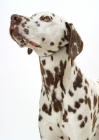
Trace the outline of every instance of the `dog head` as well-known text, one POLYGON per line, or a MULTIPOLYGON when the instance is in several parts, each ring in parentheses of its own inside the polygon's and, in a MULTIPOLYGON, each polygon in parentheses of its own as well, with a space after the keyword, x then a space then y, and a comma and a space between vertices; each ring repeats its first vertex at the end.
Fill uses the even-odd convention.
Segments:
POLYGON ((41 12, 43 13, 38 13, 31 16, 32 17, 27 17, 15 14, 11 16, 10 34, 13 40, 17 42, 20 47, 28 47, 28 54, 31 54, 33 50, 40 56, 48 56, 53 54, 59 51, 61 48, 69 46, 68 47, 68 53, 71 59, 75 59, 76 56, 82 51, 83 47, 83 43, 79 35, 75 29, 72 24, 67 23, 64 19, 52 13, 48 12, 41 12))

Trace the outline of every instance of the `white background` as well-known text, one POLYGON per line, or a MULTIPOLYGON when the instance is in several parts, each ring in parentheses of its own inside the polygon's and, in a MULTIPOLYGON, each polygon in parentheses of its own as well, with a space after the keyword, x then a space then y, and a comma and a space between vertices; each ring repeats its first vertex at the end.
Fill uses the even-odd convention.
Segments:
POLYGON ((34 52, 29 57, 27 54, 27 49, 20 49, 18 45, 10 38, 9 32, 10 18, 11 14, 19 14, 27 16, 31 16, 33 14, 37 12, 44 11, 50 11, 62 17, 67 21, 73 23, 82 38, 84 44, 84 48, 82 53, 78 56, 76 61, 85 74, 89 75, 91 77, 99 79, 99 20, 99 0, 48 0, 50 1, 44 0, 0 0, 0 140, 40 140, 39 136, 38 127, 39 98, 40 96, 41 80, 39 64, 38 56, 34 52))

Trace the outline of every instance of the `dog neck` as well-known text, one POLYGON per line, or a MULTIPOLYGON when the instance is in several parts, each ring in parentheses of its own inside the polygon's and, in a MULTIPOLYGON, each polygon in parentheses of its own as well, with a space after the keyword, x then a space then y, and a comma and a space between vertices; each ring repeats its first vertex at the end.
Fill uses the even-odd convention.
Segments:
POLYGON ((72 60, 70 58, 68 54, 68 53, 67 49, 69 48, 63 47, 60 51, 50 56, 46 57, 40 57, 40 65, 42 78, 42 82, 45 87, 50 90, 50 88, 52 89, 56 89, 60 83, 60 86, 63 92, 65 92, 66 89, 69 84, 69 82, 71 78, 71 73, 73 73, 73 69, 75 68, 75 62, 72 60), (66 86, 65 87, 63 83, 65 83, 66 86))

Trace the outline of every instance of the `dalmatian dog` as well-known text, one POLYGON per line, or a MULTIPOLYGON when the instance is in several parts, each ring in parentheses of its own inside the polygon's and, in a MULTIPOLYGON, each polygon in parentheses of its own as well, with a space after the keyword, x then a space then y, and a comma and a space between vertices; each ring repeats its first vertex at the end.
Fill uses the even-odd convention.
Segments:
POLYGON ((99 81, 94 81, 84 75, 80 68, 76 65, 75 58, 80 54, 83 49, 83 42, 80 36, 77 32, 73 25, 73 24, 67 22, 62 18, 53 13, 47 12, 42 12, 34 14, 30 17, 14 14, 11 17, 10 34, 12 38, 21 48, 26 47, 28 48, 28 54, 31 54, 33 50, 38 54, 39 58, 41 72, 42 80, 42 85, 39 106, 39 116, 38 118, 40 135, 42 140, 89 140, 96 139, 98 134, 99 122, 99 81))

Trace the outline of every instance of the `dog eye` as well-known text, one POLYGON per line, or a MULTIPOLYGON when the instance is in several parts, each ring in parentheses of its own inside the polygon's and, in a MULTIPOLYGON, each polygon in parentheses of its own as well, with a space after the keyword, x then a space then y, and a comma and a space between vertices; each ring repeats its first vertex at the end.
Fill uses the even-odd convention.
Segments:
POLYGON ((40 20, 46 22, 51 22, 53 18, 50 16, 42 16, 41 15, 40 20))

